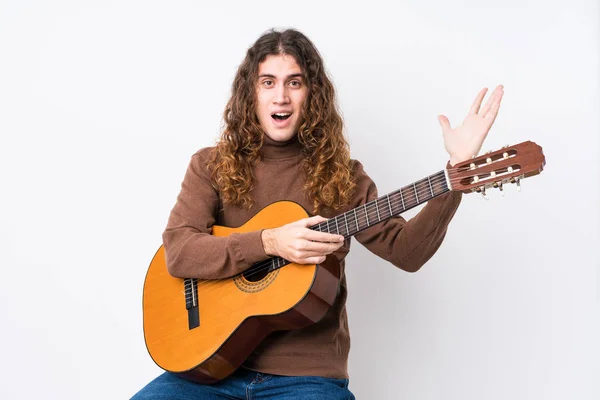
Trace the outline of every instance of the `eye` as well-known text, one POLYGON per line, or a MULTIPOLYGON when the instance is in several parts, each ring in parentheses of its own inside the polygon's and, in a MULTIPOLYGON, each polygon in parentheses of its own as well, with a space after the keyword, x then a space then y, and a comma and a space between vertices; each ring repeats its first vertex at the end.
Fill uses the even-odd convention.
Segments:
POLYGON ((295 80, 290 82, 290 85, 296 87, 300 87, 302 83, 300 81, 296 80, 295 80))
POLYGON ((272 80, 265 80, 264 82, 263 80, 263 85, 266 86, 272 86, 273 82, 272 80))

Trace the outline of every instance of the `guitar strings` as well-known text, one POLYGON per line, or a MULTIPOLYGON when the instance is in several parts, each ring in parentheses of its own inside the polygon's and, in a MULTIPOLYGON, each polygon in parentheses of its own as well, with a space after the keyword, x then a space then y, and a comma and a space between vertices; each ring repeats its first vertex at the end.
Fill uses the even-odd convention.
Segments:
MULTIPOLYGON (((276 256, 266 260, 256 263, 250 267, 254 270, 244 276, 249 277, 261 273, 270 268, 280 259, 286 265, 290 263, 290 262, 278 256, 276 256)), ((362 206, 355 208, 355 210, 366 206, 366 213, 362 216, 357 216, 360 225, 361 224, 368 221, 368 214, 377 209, 377 200, 381 201, 379 198, 366 203, 362 206)), ((231 279, 232 277, 215 279, 187 278, 190 279, 194 279, 202 281, 197 284, 197 288, 202 287, 205 289, 209 285, 218 283, 225 280, 231 279)), ((431 185, 436 187, 437 191, 440 187, 445 180, 445 176, 438 176, 431 180, 431 185)), ((403 197, 405 203, 412 202, 413 200, 417 200, 418 194, 410 194, 403 197)), ((335 222, 334 220, 339 217, 339 215, 323 222, 315 225, 309 228, 314 228, 322 224, 326 224, 328 227, 335 222)), ((400 200, 390 200, 390 204, 397 206, 402 203, 402 199, 400 200)), ((400 214, 407 209, 390 215, 388 210, 384 219, 388 219, 391 216, 400 214)), ((392 192, 387 196, 391 196, 396 192, 392 192)), ((442 185, 441 188, 446 191, 442 185)), ((431 200, 430 197, 427 201, 431 200)), ((408 186, 404 188, 410 188, 408 186)))
MULTIPOLYGON (((411 185, 406 186, 365 204, 354 209, 357 210, 363 206, 365 209, 364 216, 357 216, 355 210, 355 219, 361 224, 368 221, 368 216, 374 209, 378 211, 377 201, 381 201, 382 198, 387 196, 390 201, 390 205, 397 206, 402 203, 404 209, 398 213, 391 214, 382 219, 380 218, 380 222, 393 216, 398 215, 408 210, 404 207, 404 203, 412 202, 413 200, 417 200, 417 204, 411 208, 419 205, 418 194, 412 190, 408 195, 404 196, 401 192, 405 189, 411 189, 411 185), (400 195, 400 201, 391 199, 391 196, 400 195)), ((254 264, 250 267, 254 270, 245 276, 248 277, 261 273, 273 266, 281 260, 286 265, 292 263, 278 256, 254 264)), ((435 186, 437 190, 441 188, 437 186, 448 182, 446 175, 443 170, 437 173, 411 184, 416 190, 416 185, 421 185, 427 183, 431 185, 431 189, 435 186)), ((187 278, 188 279, 194 279, 201 282, 197 283, 196 288, 202 287, 206 290, 206 286, 234 278, 232 277, 227 277, 229 278, 215 279, 187 278)), ((328 220, 310 227, 311 229, 326 223, 328 231, 330 227, 329 224, 334 223, 338 217, 346 213, 328 219, 328 220)), ((460 171, 464 172, 472 169, 467 166, 445 169, 449 172, 460 171)), ((463 178, 451 178, 448 180, 452 183, 460 182, 463 178)), ((352 234, 344 235, 346 237, 354 236, 358 231, 352 234)), ((485 179, 479 182, 480 185, 485 184, 485 179)), ((345 231, 349 232, 347 223, 345 231)), ((429 197, 427 201, 431 200, 434 197, 429 197)), ((449 191, 442 187, 444 192, 449 191)), ((495 179, 489 179, 490 183, 495 179)), ((238 276, 244 273, 241 273, 234 276, 238 276)), ((504 176, 500 178, 506 179, 504 176)))
MULTIPOLYGON (((380 222, 393 216, 398 215, 408 210, 406 209, 391 215, 389 209, 380 209, 377 205, 377 201, 382 199, 378 198, 364 204, 354 209, 355 210, 365 207, 365 211, 364 215, 359 216, 355 214, 356 219, 361 226, 363 222, 369 221, 368 214, 372 213, 379 209, 380 215, 380 222), (381 218, 381 214, 383 214, 384 218, 381 218)), ((254 271, 244 276, 249 277, 261 273, 270 268, 280 259, 287 264, 291 262, 277 256, 257 263, 250 267, 254 271)), ((401 205, 405 208, 402 199, 406 204, 418 199, 418 194, 410 194, 402 197, 400 200, 391 198, 394 194, 398 195, 401 189, 410 188, 411 185, 388 194, 392 208, 401 205)), ((195 279, 201 282, 197 282, 196 288, 200 288, 207 289, 208 285, 216 284, 222 281, 231 279, 234 277, 227 277, 229 278, 216 279, 186 278, 189 279, 195 279)), ((442 189, 447 192, 446 187, 442 184, 446 181, 445 176, 438 176, 430 180, 431 188, 435 187, 436 191, 442 189)), ((328 229, 334 227, 329 224, 335 224, 335 219, 345 214, 341 214, 337 216, 310 227, 313 230, 320 225, 325 224, 328 229)), ((354 236, 358 231, 350 235, 343 235, 346 237, 354 236)), ((347 224, 346 226, 346 232, 350 231, 347 224)), ((420 182, 417 184, 422 184, 426 182, 420 182)), ((432 200, 431 196, 427 201, 432 200)), ((418 201, 415 206, 419 205, 418 201)))
MULTIPOLYGON (((381 197, 389 196, 392 207, 400 205, 402 203, 408 203, 418 199, 418 193, 413 194, 414 190, 406 196, 402 195, 400 201, 391 199, 391 196, 397 195, 401 193, 401 190, 407 189, 411 189, 410 184, 400 189, 366 203, 363 205, 355 208, 355 210, 365 207, 365 211, 363 216, 357 216, 355 211, 355 217, 359 223, 368 222, 368 215, 375 210, 378 210, 377 201, 381 201, 381 197)), ((244 276, 250 277, 263 272, 273 266, 281 260, 284 264, 282 266, 292 263, 278 256, 274 256, 267 260, 253 264, 250 268, 254 270, 244 276)), ((201 282, 197 283, 197 288, 202 287, 206 290, 206 286, 214 284, 233 278, 232 276, 227 278, 216 279, 186 278, 189 279, 194 279, 201 282)), ((433 174, 434 178, 429 180, 431 187, 435 186, 436 190, 440 189, 440 185, 446 182, 446 176, 439 174, 444 171, 441 171, 436 174, 433 174)), ((330 226, 328 225, 335 223, 335 219, 345 214, 341 214, 320 223, 310 227, 310 228, 314 228, 322 224, 326 224, 329 231, 330 226)), ((383 208, 383 210, 389 214, 383 218, 379 218, 380 222, 393 216, 398 215, 408 210, 405 209, 397 213, 391 214, 383 208)), ((414 183, 413 186, 424 184, 426 183, 425 179, 414 183)), ((350 235, 342 235, 346 237, 352 236, 358 232, 358 231, 350 235)), ((349 232, 348 225, 346 225, 346 231, 349 232)), ((448 190, 442 187, 444 193, 448 190)), ((237 276, 245 273, 243 272, 236 275, 237 276)), ((432 200, 431 196, 427 201, 432 200)), ((417 204, 411 208, 420 205, 417 204)), ((460 168, 455 168, 453 169, 457 170, 460 168)), ((464 168, 469 169, 466 167, 461 167, 464 168)))

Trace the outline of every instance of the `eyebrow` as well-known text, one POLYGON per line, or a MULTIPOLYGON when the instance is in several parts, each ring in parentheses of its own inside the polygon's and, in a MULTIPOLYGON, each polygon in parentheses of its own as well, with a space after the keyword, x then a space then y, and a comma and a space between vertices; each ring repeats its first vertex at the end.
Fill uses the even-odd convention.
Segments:
MULTIPOLYGON (((286 77, 285 79, 295 78, 299 77, 303 77, 301 73, 294 73, 296 74, 291 74, 286 77)), ((276 79, 276 76, 272 74, 260 74, 258 78, 267 77, 275 79, 276 79)))

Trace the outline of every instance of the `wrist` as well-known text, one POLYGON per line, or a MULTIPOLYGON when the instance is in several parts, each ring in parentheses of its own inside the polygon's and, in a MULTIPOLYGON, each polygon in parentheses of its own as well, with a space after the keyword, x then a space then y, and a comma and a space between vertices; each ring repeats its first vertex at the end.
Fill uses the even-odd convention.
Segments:
POLYGON ((266 255, 273 256, 277 256, 276 247, 276 239, 274 233, 275 229, 264 229, 261 233, 261 238, 264 250, 266 255))

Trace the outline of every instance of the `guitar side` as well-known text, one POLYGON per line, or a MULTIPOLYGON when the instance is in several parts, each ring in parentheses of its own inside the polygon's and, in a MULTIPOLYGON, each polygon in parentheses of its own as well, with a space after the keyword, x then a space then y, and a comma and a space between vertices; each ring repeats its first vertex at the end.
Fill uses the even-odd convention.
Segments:
MULTIPOLYGON (((335 300, 339 284, 339 266, 335 257, 329 257, 321 266, 289 264, 268 274, 256 282, 251 282, 241 275, 221 280, 197 280, 197 292, 199 325, 190 329, 184 294, 184 279, 172 277, 167 270, 164 251, 162 245, 152 260, 145 280, 143 295, 144 335, 147 348, 154 361, 163 369, 179 374, 183 377, 201 383, 214 383, 226 377, 238 368, 267 335, 276 330, 298 329, 313 324, 322 318, 335 300)), ((298 204, 286 200, 268 205, 240 228, 213 226, 213 235, 221 236, 277 227, 307 217, 306 211, 298 204)))

